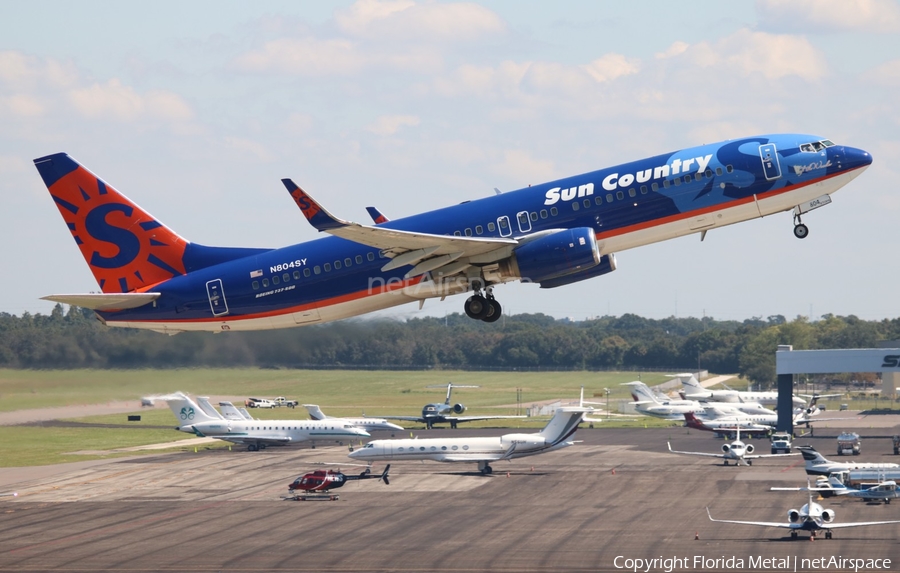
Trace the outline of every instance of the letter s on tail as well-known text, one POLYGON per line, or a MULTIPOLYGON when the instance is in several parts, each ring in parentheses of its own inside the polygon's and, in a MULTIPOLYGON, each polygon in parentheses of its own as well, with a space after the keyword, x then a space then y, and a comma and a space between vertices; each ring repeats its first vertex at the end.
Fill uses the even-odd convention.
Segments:
POLYGON ((143 290, 160 282, 185 273, 183 257, 187 242, 175 233, 64 153, 60 153, 33 160, 35 165, 73 236, 103 293, 131 292, 143 290))

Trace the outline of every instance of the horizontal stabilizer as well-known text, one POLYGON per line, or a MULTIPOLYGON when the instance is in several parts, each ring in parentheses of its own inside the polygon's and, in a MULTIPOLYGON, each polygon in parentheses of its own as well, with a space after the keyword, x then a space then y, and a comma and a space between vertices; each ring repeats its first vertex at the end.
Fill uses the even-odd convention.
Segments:
POLYGON ((143 293, 103 293, 48 295, 41 299, 100 311, 111 310, 121 310, 135 308, 148 304, 160 297, 162 293, 147 292, 143 293))

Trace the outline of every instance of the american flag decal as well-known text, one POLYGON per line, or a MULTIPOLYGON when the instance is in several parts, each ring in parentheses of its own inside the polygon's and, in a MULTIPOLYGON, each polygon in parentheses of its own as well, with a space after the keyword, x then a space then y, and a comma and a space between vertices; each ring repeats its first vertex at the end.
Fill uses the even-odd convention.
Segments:
POLYGON ((250 273, 250 277, 253 278, 261 277, 263 274, 262 268, 258 270, 252 271, 250 273))

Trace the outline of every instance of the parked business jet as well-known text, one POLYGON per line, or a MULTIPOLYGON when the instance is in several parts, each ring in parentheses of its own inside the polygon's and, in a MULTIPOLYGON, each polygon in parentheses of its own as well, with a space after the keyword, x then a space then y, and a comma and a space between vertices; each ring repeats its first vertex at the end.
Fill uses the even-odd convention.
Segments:
MULTIPOLYGON (((692 374, 676 374, 682 383, 683 389, 680 394, 684 399, 731 403, 751 402, 763 405, 777 405, 778 392, 736 391, 723 384, 726 390, 710 390, 701 385, 692 374)), ((806 405, 806 401, 802 397, 792 396, 794 406, 801 407, 806 405)))
POLYGON ((739 429, 750 435, 767 435, 772 432, 773 426, 763 422, 755 421, 750 416, 738 417, 730 416, 719 418, 699 418, 693 413, 684 413, 685 426, 696 429, 720 433, 729 434, 735 433, 739 429))
POLYGON ((703 411, 704 405, 694 400, 672 400, 665 396, 659 396, 644 383, 639 380, 621 384, 630 387, 633 400, 632 404, 638 413, 649 416, 671 420, 681 420, 686 413, 703 411))
POLYGON ((790 509, 788 512, 789 522, 764 522, 727 520, 713 519, 707 506, 708 517, 713 522, 784 528, 791 530, 791 539, 797 539, 799 530, 810 531, 810 537, 814 538, 817 531, 824 530, 826 539, 832 539, 832 529, 841 528, 893 524, 900 523, 898 520, 891 521, 857 522, 837 524, 833 523, 836 513, 831 509, 824 509, 820 504, 813 502, 811 490, 808 494, 808 503, 798 509, 790 509))
POLYGON ((209 437, 240 444, 246 444, 249 451, 256 451, 271 445, 288 445, 293 443, 308 442, 334 441, 340 441, 369 436, 366 431, 341 422, 301 420, 239 420, 227 419, 217 412, 209 413, 181 392, 157 398, 166 401, 181 425, 176 427, 177 430, 194 434, 201 437, 209 437))
POLYGON ((755 447, 751 444, 745 444, 740 439, 740 427, 736 428, 736 439, 730 444, 722 444, 722 454, 702 452, 677 451, 671 449, 671 444, 667 442, 669 451, 673 453, 722 458, 725 466, 729 466, 729 460, 734 461, 736 465, 752 465, 752 460, 759 458, 781 457, 799 455, 798 453, 773 454, 753 454, 755 447))
POLYGON ((479 471, 486 475, 492 473, 491 462, 540 454, 573 445, 569 438, 575 433, 584 415, 588 410, 584 408, 565 407, 559 409, 541 432, 534 434, 517 433, 494 437, 445 438, 374 440, 348 455, 352 458, 370 462, 378 460, 430 460, 442 462, 477 462, 479 471))
POLYGON ((368 417, 334 417, 325 415, 318 405, 310 404, 303 404, 309 413, 312 420, 328 420, 336 422, 341 422, 370 432, 378 430, 389 431, 393 432, 398 430, 403 431, 403 427, 389 422, 385 419, 368 417))
MULTIPOLYGON (((451 396, 453 388, 478 388, 478 386, 466 385, 456 385, 449 382, 446 386, 447 390, 446 398, 444 403, 435 403, 427 404, 423 407, 421 416, 385 416, 383 418, 424 423, 427 429, 432 429, 435 424, 449 423, 452 429, 456 429, 458 423, 484 420, 525 418, 525 416, 499 415, 479 416, 461 416, 457 415, 466 411, 466 407, 462 403, 451 404, 451 396)), ((428 386, 430 387, 443 387, 443 385, 428 386)))
POLYGON ((807 475, 822 475, 827 476, 834 473, 845 471, 862 469, 877 470, 884 470, 900 468, 900 465, 895 463, 879 462, 837 462, 828 460, 811 446, 807 445, 797 447, 802 455, 805 463, 805 467, 807 475))
POLYGON ((871 501, 882 501, 888 505, 892 499, 900 498, 900 490, 898 490, 896 481, 892 479, 884 479, 884 475, 879 476, 878 481, 867 483, 860 483, 858 487, 850 487, 842 481, 842 476, 846 476, 850 472, 831 473, 827 479, 824 475, 818 477, 814 486, 790 488, 786 487, 770 487, 771 491, 816 491, 823 497, 846 496, 871 501))
POLYGON ((273 329, 337 320, 401 304, 469 292, 464 309, 471 318, 494 322, 503 312, 492 291, 497 284, 519 280, 537 283, 542 288, 555 288, 602 275, 616 270, 615 252, 695 233, 704 235, 711 229, 793 209, 794 234, 801 239, 809 233, 800 216, 832 201, 830 196, 864 171, 873 161, 869 153, 813 135, 778 134, 749 137, 689 148, 370 226, 337 219, 291 180, 282 180, 309 223, 331 237, 277 249, 209 247, 186 240, 62 152, 33 160, 103 293, 49 295, 45 299, 94 309, 104 324, 169 332, 273 329))
POLYGON ((229 401, 221 401, 219 404, 219 409, 224 417, 231 420, 253 420, 254 418, 249 414, 248 410, 244 407, 239 408, 233 405, 233 403, 229 401))

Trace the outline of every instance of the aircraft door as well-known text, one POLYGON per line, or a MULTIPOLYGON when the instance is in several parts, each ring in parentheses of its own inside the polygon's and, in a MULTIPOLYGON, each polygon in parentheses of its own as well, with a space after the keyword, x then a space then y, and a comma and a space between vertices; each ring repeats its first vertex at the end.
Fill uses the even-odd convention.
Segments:
POLYGON ((504 216, 498 218, 497 220, 499 232, 502 237, 507 237, 511 235, 512 229, 510 224, 509 217, 504 215, 504 216))
POLYGON ((520 232, 525 233, 529 232, 532 228, 528 210, 517 213, 517 219, 518 225, 520 232))
POLYGON ((781 170, 775 145, 770 143, 770 144, 760 145, 759 151, 762 162, 764 174, 767 180, 773 180, 781 177, 781 170))
POLYGON ((214 279, 206 283, 207 292, 210 305, 213 316, 219 316, 227 314, 229 313, 221 279, 214 279))

